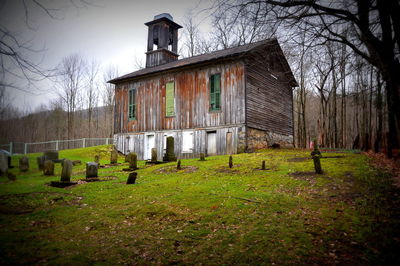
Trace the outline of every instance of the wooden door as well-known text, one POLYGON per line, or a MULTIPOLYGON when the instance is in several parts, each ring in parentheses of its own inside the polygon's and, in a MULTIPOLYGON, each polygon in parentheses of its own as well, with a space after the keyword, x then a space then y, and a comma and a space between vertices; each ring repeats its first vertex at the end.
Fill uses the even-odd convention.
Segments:
POLYGON ((232 132, 227 132, 226 137, 226 154, 230 154, 229 155, 233 153, 233 145, 232 136, 232 132))
POLYGON ((207 155, 215 155, 217 153, 216 144, 216 132, 208 132, 207 135, 207 155))
POLYGON ((148 135, 145 137, 147 137, 146 141, 145 158, 143 159, 147 160, 151 159, 151 151, 153 147, 154 149, 155 145, 155 140, 154 135, 148 135))

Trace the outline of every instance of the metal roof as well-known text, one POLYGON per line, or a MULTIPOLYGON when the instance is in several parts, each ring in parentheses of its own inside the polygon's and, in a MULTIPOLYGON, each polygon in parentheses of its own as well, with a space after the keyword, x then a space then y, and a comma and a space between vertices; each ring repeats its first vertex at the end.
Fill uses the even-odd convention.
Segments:
MULTIPOLYGON (((147 75, 154 74, 160 72, 167 71, 190 66, 204 63, 209 62, 220 59, 241 56, 250 51, 258 47, 263 46, 277 45, 280 48, 278 41, 274 38, 252 43, 240 46, 230 48, 209 53, 182 59, 164 64, 153 67, 143 69, 124 75, 108 81, 108 83, 116 84, 120 82, 132 79, 136 79, 147 75)), ((288 64, 282 52, 284 66, 291 76, 293 78, 294 84, 297 84, 288 64)))

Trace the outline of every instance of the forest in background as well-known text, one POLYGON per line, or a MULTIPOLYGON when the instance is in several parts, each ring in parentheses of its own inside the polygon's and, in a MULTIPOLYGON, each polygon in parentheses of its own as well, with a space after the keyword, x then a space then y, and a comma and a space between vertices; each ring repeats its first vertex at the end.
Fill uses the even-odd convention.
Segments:
MULTIPOLYGON (((310 141, 316 139, 321 146, 333 148, 359 148, 364 150, 387 151, 391 157, 391 150, 399 147, 399 79, 396 75, 400 74, 399 62, 400 24, 395 18, 400 5, 395 1, 341 1, 325 5, 323 1, 275 1, 269 0, 255 1, 241 0, 221 1, 217 0, 208 10, 190 10, 182 22, 183 29, 179 40, 181 56, 188 57, 271 38, 278 39, 299 84, 293 91, 295 146, 301 148, 309 147, 310 141), (201 31, 201 14, 208 13, 212 23, 211 32, 201 31)), ((112 137, 113 120, 112 116, 114 101, 113 86, 104 82, 117 76, 118 72, 117 67, 100 68, 100 64, 93 60, 86 60, 75 54, 64 57, 56 69, 58 98, 59 99, 28 114, 8 105, 4 89, 0 89, 0 113, 2 142, 17 139, 28 142, 56 139, 70 139, 80 137, 112 137), (99 104, 105 108, 98 108, 99 104)), ((136 69, 143 68, 143 62, 135 60, 136 69)))

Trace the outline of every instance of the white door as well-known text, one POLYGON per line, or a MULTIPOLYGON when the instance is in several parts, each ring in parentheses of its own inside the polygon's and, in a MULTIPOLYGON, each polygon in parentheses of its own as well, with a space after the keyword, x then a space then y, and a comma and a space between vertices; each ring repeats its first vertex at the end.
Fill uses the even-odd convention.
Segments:
POLYGON ((215 155, 217 153, 216 144, 216 132, 208 132, 207 135, 207 155, 215 155))
POLYGON ((152 148, 155 148, 155 139, 154 135, 147 135, 146 138, 146 143, 145 156, 145 160, 147 160, 151 159, 151 152, 152 148))

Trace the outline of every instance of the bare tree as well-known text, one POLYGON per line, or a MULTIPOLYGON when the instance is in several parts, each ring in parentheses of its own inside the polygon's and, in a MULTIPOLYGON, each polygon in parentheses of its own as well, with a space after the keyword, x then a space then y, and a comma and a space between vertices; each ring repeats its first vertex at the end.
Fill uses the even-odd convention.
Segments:
POLYGON ((398 148, 400 141, 400 98, 400 64, 398 59, 400 51, 400 23, 397 17, 400 12, 400 3, 396 0, 373 0, 369 1, 359 0, 339 1, 333 2, 329 1, 315 0, 294 1, 290 0, 261 0, 257 1, 243 0, 235 0, 227 1, 219 0, 216 5, 218 12, 227 12, 234 9, 240 11, 235 17, 247 14, 241 11, 248 7, 261 5, 263 10, 267 11, 265 15, 279 21, 283 21, 292 28, 293 32, 300 31, 307 27, 307 34, 314 44, 323 44, 329 41, 342 43, 349 47, 353 52, 377 68, 386 84, 386 92, 388 111, 389 139, 388 156, 392 156, 392 148, 398 148))
POLYGON ((86 71, 86 76, 87 82, 85 95, 86 101, 86 105, 88 116, 88 137, 91 138, 92 134, 92 122, 94 109, 98 106, 99 88, 98 90, 99 86, 97 79, 99 74, 100 68, 100 66, 98 62, 94 60, 92 60, 88 63, 86 71))
POLYGON ((74 128, 74 124, 75 112, 79 103, 80 93, 84 84, 84 78, 85 62, 79 54, 73 54, 62 59, 62 60, 58 68, 59 77, 60 79, 58 83, 58 95, 62 100, 67 112, 67 135, 68 139, 72 139, 75 135, 74 128))
POLYGON ((118 75, 118 70, 116 66, 110 65, 104 70, 103 75, 103 82, 104 86, 103 93, 103 102, 106 108, 105 114, 106 128, 106 134, 108 137, 112 137, 114 132, 113 131, 113 125, 114 121, 113 114, 115 102, 115 89, 113 84, 107 83, 108 81, 117 77, 118 75))

